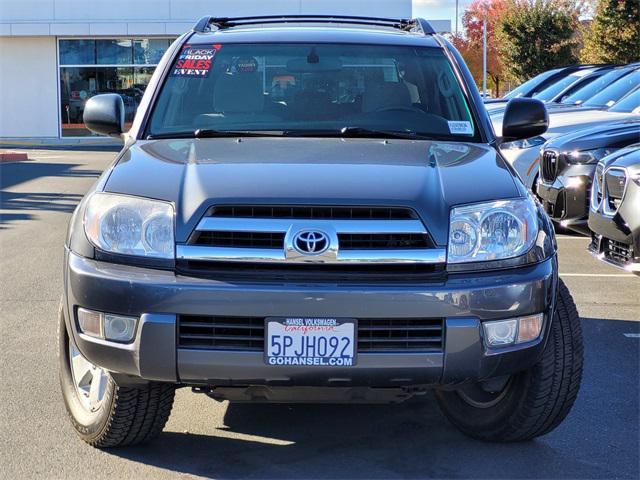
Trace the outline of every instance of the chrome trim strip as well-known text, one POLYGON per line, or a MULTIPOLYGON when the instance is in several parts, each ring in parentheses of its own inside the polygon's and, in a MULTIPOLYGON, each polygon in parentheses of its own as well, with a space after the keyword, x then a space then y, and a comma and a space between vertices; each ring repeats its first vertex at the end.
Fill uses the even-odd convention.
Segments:
POLYGON ((636 272, 640 272, 640 263, 634 262, 627 264, 623 264, 617 263, 607 258, 603 252, 597 252, 592 249, 588 247, 588 252, 596 259, 604 263, 614 267, 631 273, 636 272))
POLYGON ((271 263, 310 263, 333 264, 364 264, 368 263, 385 264, 407 263, 412 264, 437 264, 446 262, 446 249, 441 248, 435 249, 400 249, 378 250, 352 250, 338 251, 335 260, 328 260, 322 257, 306 256, 285 259, 284 249, 263 249, 197 246, 191 245, 176 245, 176 256, 177 260, 200 261, 271 263))
POLYGON ((375 234, 396 233, 404 233, 427 234, 426 229, 420 220, 367 220, 299 219, 285 219, 206 217, 197 224, 196 231, 226 231, 249 232, 280 232, 285 233, 291 229, 329 229, 339 233, 371 233, 375 234))
POLYGON ((620 198, 620 204, 624 201, 628 184, 629 177, 626 168, 622 167, 613 166, 606 169, 603 174, 603 182, 602 207, 602 211, 604 215, 610 217, 614 216, 617 212, 619 208, 611 209, 609 205, 609 193, 607 185, 607 174, 613 170, 620 171, 624 174, 625 182, 622 195, 620 198))

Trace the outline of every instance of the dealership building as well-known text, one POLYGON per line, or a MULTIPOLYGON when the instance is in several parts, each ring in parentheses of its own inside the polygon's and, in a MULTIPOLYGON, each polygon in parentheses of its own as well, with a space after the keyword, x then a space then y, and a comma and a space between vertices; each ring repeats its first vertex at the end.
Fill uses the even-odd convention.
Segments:
MULTIPOLYGON (((117 92, 123 97, 127 119, 131 120, 146 86, 163 53, 177 36, 191 29, 198 18, 205 15, 224 16, 291 14, 332 14, 410 18, 412 14, 412 0, 112 0, 0 0, 0 139, 39 139, 80 138, 92 135, 82 125, 82 112, 87 99, 98 93, 117 92)), ((432 21, 437 31, 450 30, 450 21, 432 21)))

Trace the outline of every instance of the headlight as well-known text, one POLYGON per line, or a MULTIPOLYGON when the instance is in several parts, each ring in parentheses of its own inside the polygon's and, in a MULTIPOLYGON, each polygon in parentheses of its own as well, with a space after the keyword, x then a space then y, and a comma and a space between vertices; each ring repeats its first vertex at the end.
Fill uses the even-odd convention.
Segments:
POLYGON ((566 154, 567 158, 570 163, 591 164, 595 164, 601 159, 617 150, 616 148, 598 148, 600 149, 584 150, 581 151, 577 150, 573 151, 566 154))
POLYGON ((128 196, 105 193, 95 193, 90 197, 85 211, 84 226, 87 237, 93 245, 101 250, 112 253, 157 258, 174 259, 174 212, 171 203, 128 196))
POLYGON ((538 225, 536 207, 532 199, 528 197, 524 199, 504 200, 452 208, 451 212, 448 248, 448 263, 474 262, 496 260, 515 257, 526 253, 535 241, 538 231, 538 225))
POLYGON ((519 140, 514 141, 505 143, 500 146, 500 149, 507 150, 512 150, 523 149, 537 146, 541 145, 545 143, 545 138, 541 136, 537 136, 531 138, 519 140))

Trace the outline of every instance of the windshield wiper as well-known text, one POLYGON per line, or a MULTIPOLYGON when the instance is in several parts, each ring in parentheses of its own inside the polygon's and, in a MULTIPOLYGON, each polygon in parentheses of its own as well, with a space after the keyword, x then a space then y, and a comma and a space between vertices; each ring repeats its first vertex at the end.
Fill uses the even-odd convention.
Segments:
POLYGON ((410 139, 431 140, 436 138, 427 136, 411 131, 392 131, 372 129, 355 126, 347 126, 340 129, 331 129, 287 130, 283 132, 283 136, 297 137, 327 137, 350 138, 389 138, 410 139))
POLYGON ((146 137, 150 140, 153 139, 206 138, 248 137, 278 137, 283 135, 283 131, 253 131, 245 130, 243 131, 235 130, 196 129, 192 131, 170 132, 167 133, 151 134, 146 137))

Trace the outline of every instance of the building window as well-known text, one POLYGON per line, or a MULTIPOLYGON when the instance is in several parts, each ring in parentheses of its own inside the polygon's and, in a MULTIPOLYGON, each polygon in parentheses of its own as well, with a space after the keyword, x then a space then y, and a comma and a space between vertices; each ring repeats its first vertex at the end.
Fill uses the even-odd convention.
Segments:
POLYGON ((93 134, 84 127, 82 118, 86 101, 93 96, 102 93, 117 93, 122 96, 125 106, 125 122, 130 126, 145 89, 157 65, 173 39, 165 38, 151 39, 59 39, 59 47, 61 118, 61 131, 63 137, 88 136, 93 134))

